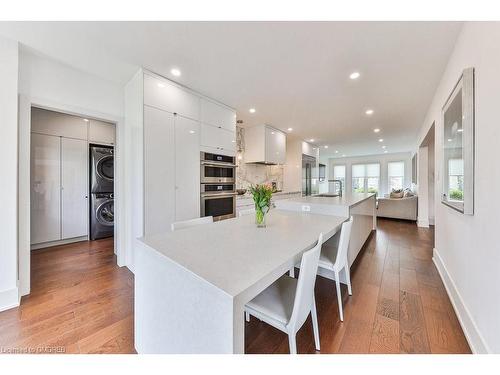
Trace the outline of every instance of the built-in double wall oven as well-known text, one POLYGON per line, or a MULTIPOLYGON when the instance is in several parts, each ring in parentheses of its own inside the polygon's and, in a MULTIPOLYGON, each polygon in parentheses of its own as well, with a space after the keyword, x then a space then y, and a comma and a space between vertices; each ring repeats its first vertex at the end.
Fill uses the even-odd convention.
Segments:
POLYGON ((235 182, 236 172, 235 157, 223 155, 201 152, 200 156, 201 184, 201 195, 200 199, 201 203, 201 216, 213 216, 215 221, 235 217, 236 207, 235 201, 236 199, 235 182))

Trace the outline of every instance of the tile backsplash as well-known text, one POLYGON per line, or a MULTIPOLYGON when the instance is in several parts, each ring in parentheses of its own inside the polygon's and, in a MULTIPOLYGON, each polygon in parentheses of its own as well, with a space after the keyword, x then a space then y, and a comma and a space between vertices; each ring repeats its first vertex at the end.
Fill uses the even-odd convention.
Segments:
POLYGON ((248 189, 250 185, 269 183, 276 182, 278 187, 278 188, 283 186, 283 182, 284 166, 282 165, 245 164, 244 129, 240 127, 237 127, 237 145, 238 149, 237 156, 236 181, 236 187, 239 189, 248 189))

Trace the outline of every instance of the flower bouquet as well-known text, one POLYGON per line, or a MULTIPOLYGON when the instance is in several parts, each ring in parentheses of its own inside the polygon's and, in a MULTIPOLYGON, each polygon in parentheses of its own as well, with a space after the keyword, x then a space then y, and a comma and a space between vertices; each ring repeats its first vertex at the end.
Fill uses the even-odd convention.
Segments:
POLYGON ((261 185, 250 186, 250 190, 252 194, 255 205, 255 221, 257 226, 262 228, 266 227, 265 221, 266 215, 270 210, 271 200, 273 189, 270 184, 263 184, 261 185))

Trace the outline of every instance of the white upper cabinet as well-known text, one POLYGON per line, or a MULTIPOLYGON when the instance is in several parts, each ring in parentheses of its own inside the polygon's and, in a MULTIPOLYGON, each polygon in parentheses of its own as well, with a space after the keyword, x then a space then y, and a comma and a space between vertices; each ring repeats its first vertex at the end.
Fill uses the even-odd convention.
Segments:
POLYGON ((87 140, 88 121, 84 118, 57 112, 42 109, 33 107, 31 111, 31 131, 35 133, 50 135, 87 140))
POLYGON ((261 125, 245 129, 245 159, 246 163, 284 164, 286 160, 286 134, 279 130, 266 125, 261 125))
POLYGON ((165 79, 158 78, 145 74, 144 77, 144 104, 158 108, 172 113, 176 113, 188 118, 196 120, 200 120, 200 97, 172 83, 165 79))
POLYGON ((115 142, 115 125, 113 124, 96 120, 89 120, 89 143, 106 144, 113 145, 115 142))
POLYGON ((319 158, 319 148, 314 146, 309 143, 303 141, 302 144, 302 154, 314 157, 319 158))
POLYGON ((201 149, 208 152, 224 154, 233 156, 236 151, 236 138, 235 140, 236 133, 232 131, 226 129, 213 126, 205 124, 201 124, 201 137, 200 141, 201 149))
POLYGON ((236 129, 236 113, 232 110, 227 107, 201 97, 201 121, 206 124, 226 129, 234 132, 236 129))
POLYGON ((175 220, 179 221, 192 219, 200 217, 200 127, 199 122, 179 116, 175 116, 175 216, 175 220))

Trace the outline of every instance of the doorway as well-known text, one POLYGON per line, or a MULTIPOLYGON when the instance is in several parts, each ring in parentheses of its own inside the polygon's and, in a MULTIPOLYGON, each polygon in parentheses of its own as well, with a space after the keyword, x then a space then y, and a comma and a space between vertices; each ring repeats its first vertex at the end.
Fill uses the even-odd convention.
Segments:
MULTIPOLYGON (((125 141, 124 125, 123 118, 104 114, 88 109, 84 109, 62 104, 57 104, 41 99, 34 100, 29 97, 21 95, 19 99, 19 234, 19 273, 19 296, 30 294, 31 280, 31 248, 44 248, 48 245, 58 245, 79 240, 89 241, 90 221, 90 200, 89 173, 90 169, 89 158, 89 148, 92 141, 92 133, 102 136, 100 124, 114 131, 103 134, 113 134, 114 140, 98 138, 96 143, 104 146, 113 147, 115 159, 114 168, 114 201, 113 214, 114 218, 113 235, 111 239, 116 264, 121 267, 129 264, 130 256, 127 255, 125 236, 125 222, 123 209, 124 199, 123 159, 121 155, 125 141), (80 220, 75 232, 70 233, 71 226, 67 226, 53 237, 54 243, 45 240, 43 245, 37 244, 32 245, 31 188, 32 110, 42 110, 62 116, 70 116, 74 121, 87 122, 85 134, 75 137, 70 134, 59 135, 59 149, 73 150, 69 145, 79 143, 75 140, 83 141, 85 147, 85 174, 76 174, 81 178, 85 178, 85 190, 87 194, 87 200, 84 205, 85 209, 84 220, 82 220, 81 210, 67 210, 66 214, 78 211, 80 220), (96 125, 97 131, 89 132, 89 125, 91 121, 96 125), (81 229, 84 224, 85 230, 82 236, 81 229), (69 138, 65 142, 62 138, 69 138)), ((79 152, 82 167, 83 152, 79 152)), ((68 131, 67 127, 61 125, 61 129, 68 131)), ((69 191, 76 194, 76 188, 69 191)))

